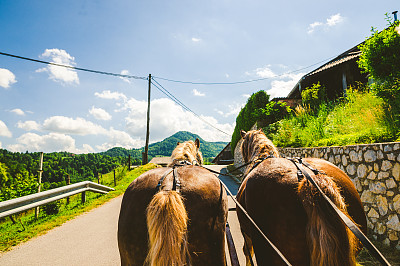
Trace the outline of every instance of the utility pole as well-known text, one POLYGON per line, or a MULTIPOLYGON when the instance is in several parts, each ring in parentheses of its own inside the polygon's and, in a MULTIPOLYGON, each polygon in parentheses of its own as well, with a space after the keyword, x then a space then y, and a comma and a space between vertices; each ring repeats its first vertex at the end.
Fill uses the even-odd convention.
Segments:
POLYGON ((150 115, 150 109, 151 91, 151 74, 149 74, 148 81, 148 100, 147 119, 147 125, 146 138, 145 151, 143 155, 142 156, 142 164, 144 165, 148 163, 148 153, 149 137, 150 115))
MULTIPOLYGON (((40 161, 39 168, 38 173, 39 171, 38 190, 38 194, 41 190, 41 182, 43 170, 43 152, 41 152, 40 155, 40 161)), ((36 207, 35 210, 35 218, 38 219, 39 213, 39 207, 36 207)))

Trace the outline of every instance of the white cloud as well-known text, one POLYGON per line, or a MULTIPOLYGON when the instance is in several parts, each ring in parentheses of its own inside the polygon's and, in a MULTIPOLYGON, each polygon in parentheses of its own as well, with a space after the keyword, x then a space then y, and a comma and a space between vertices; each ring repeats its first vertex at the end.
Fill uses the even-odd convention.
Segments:
POLYGON ((100 126, 93 123, 84 119, 79 117, 75 119, 67 117, 61 116, 54 116, 45 120, 43 124, 43 129, 52 132, 67 134, 86 135, 90 135, 105 134, 106 130, 100 126))
POLYGON ((342 17, 339 12, 338 14, 332 15, 329 19, 328 17, 326 25, 327 24, 329 26, 334 26, 342 22, 343 21, 343 17, 342 17))
POLYGON ((193 95, 196 96, 201 96, 199 97, 204 96, 206 95, 203 93, 202 93, 196 89, 193 89, 192 92, 193 95))
MULTIPOLYGON (((120 74, 123 75, 130 75, 130 72, 127 70, 122 70, 120 74)), ((126 77, 120 77, 121 79, 128 83, 131 83, 130 79, 126 77)))
POLYGON ((341 16, 339 12, 338 14, 333 15, 326 19, 326 23, 321 22, 317 21, 312 23, 309 25, 307 33, 310 34, 311 34, 318 28, 323 28, 326 30, 330 29, 329 28, 337 25, 344 21, 344 17, 341 16))
POLYGON ((0 120, 0 136, 8 137, 12 137, 12 134, 4 122, 0 120))
POLYGON ((7 88, 11 87, 9 86, 17 82, 15 78, 15 75, 10 71, 8 69, 0 68, 0 87, 7 88))
POLYGON ((107 134, 109 138, 109 141, 101 145, 96 146, 97 149, 101 151, 105 151, 110 149, 114 147, 123 147, 127 149, 138 148, 143 147, 145 143, 142 140, 138 139, 134 139, 127 133, 123 131, 117 130, 111 127, 107 134))
POLYGON ((35 121, 27 121, 23 122, 19 121, 17 124, 17 127, 22 129, 26 131, 31 131, 36 130, 36 131, 40 130, 40 125, 35 121))
POLYGON ((112 92, 109 90, 105 90, 100 93, 98 92, 95 93, 95 96, 99 98, 105 99, 120 100, 118 99, 126 100, 127 98, 123 93, 117 92, 112 92))
POLYGON ((191 41, 192 40, 194 42, 199 42, 202 40, 199 38, 192 37, 191 41))
POLYGON ((92 107, 89 111, 90 114, 94 116, 97 120, 111 120, 112 117, 108 112, 101 108, 95 108, 93 105, 92 107))
POLYGON ((312 34, 317 27, 323 26, 323 23, 319 22, 315 22, 311 24, 310 23, 308 30, 308 34, 312 34))
MULTIPOLYGON (((163 98, 152 100, 151 105, 150 132, 151 141, 159 141, 175 133, 175 132, 183 130, 198 134, 203 138, 209 141, 229 141, 230 137, 209 126, 191 113, 182 109, 182 108, 169 99, 163 98)), ((129 115, 126 119, 128 133, 133 136, 142 136, 141 139, 145 138, 146 128, 146 101, 138 101, 132 98, 127 103, 126 107, 129 111, 129 115)), ((218 128, 230 134, 233 132, 233 125, 229 124, 219 124, 216 118, 201 116, 203 120, 208 122, 218 128)))
POLYGON ((258 77, 265 78, 273 78, 277 76, 270 68, 270 65, 269 65, 262 68, 257 68, 255 71, 255 72, 258 77))
POLYGON ((249 94, 242 94, 242 97, 246 98, 250 98, 252 96, 249 94))
MULTIPOLYGON (((35 72, 46 72, 49 74, 49 78, 57 82, 61 82, 63 84, 79 84, 79 78, 77 73, 75 70, 63 67, 51 65, 49 65, 45 68, 39 69, 35 72)), ((40 56, 43 58, 49 58, 51 61, 53 63, 71 66, 75 66, 77 64, 74 62, 75 58, 73 57, 64 50, 60 49, 46 49, 44 53, 40 56)))
POLYGON ((25 115, 25 112, 22 110, 18 108, 11 110, 10 112, 14 113, 18 115, 23 116, 25 115))
POLYGON ((76 153, 87 153, 94 152, 94 150, 89 144, 84 144, 81 149, 76 147, 75 140, 70 136, 64 134, 54 133, 50 133, 46 135, 40 135, 33 133, 27 133, 17 138, 17 144, 10 145, 6 148, 13 152, 22 152, 27 151, 34 152, 38 152, 40 151, 45 152, 64 151, 76 153))
POLYGON ((300 79, 300 78, 304 76, 304 73, 300 73, 296 74, 289 74, 282 76, 287 78, 290 80, 275 80, 271 82, 271 89, 267 90, 267 93, 271 96, 270 100, 276 97, 286 97, 300 79))
POLYGON ((216 109, 217 113, 224 117, 235 116, 235 117, 239 114, 240 110, 244 107, 245 104, 241 104, 237 103, 236 104, 228 105, 228 111, 226 112, 216 109))

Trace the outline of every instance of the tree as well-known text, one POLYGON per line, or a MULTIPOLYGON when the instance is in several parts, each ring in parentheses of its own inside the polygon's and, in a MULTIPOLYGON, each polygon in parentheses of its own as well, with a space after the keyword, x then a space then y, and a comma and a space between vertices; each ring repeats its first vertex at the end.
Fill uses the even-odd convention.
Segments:
POLYGON ((389 25, 386 29, 379 32, 372 28, 372 36, 359 46, 359 48, 362 52, 358 61, 357 62, 360 68, 365 72, 373 79, 374 83, 371 84, 371 91, 384 100, 387 104, 386 115, 389 127, 393 135, 394 134, 398 134, 400 126, 400 22, 398 21, 392 22, 392 19, 386 14, 387 20, 389 25))
POLYGON ((236 125, 234 131, 232 135, 231 144, 231 149, 233 153, 237 143, 241 139, 240 131, 243 130, 247 131, 251 129, 251 128, 259 119, 262 114, 258 111, 260 108, 264 108, 269 101, 269 95, 263 90, 261 90, 252 94, 249 98, 245 106, 241 110, 238 115, 236 119, 236 125))

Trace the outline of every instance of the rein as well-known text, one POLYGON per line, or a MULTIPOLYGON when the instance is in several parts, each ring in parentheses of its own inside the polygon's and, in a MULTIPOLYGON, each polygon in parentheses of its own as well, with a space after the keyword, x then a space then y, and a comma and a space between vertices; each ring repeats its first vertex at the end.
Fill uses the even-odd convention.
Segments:
POLYGON ((317 184, 311 176, 306 172, 302 166, 303 165, 310 169, 315 175, 320 174, 325 174, 317 169, 313 169, 308 163, 302 161, 301 158, 292 159, 294 158, 286 158, 294 163, 298 170, 297 174, 300 181, 304 176, 310 184, 316 187, 319 192, 328 203, 337 215, 368 250, 382 265, 391 265, 386 259, 372 243, 364 234, 352 220, 340 210, 322 190, 317 184))

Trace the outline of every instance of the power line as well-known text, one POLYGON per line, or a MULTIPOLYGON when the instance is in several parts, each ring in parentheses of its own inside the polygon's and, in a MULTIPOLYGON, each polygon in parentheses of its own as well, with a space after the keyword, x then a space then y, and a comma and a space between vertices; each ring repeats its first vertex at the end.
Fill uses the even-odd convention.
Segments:
POLYGON ((117 74, 115 73, 101 71, 82 68, 66 65, 40 60, 20 56, 6 53, 0 52, 0 55, 2 55, 20 59, 50 65, 72 69, 77 70, 83 71, 100 74, 114 76, 118 77, 127 78, 138 79, 147 80, 147 77, 142 77, 130 75, 117 74))
POLYGON ((292 71, 270 77, 255 79, 242 81, 230 82, 197 82, 187 81, 175 80, 161 77, 153 76, 153 80, 155 78, 171 82, 187 84, 198 85, 231 85, 248 83, 262 81, 277 78, 286 75, 295 73, 309 68, 319 64, 323 63, 336 57, 337 56, 333 56, 329 58, 318 62, 308 66, 292 71))
POLYGON ((186 110, 190 112, 194 115, 199 119, 213 128, 229 136, 232 135, 216 127, 212 124, 205 120, 200 116, 193 111, 173 95, 158 82, 155 79, 154 81, 158 84, 156 84, 152 82, 153 85, 160 91, 165 95, 176 103, 180 106, 186 110))

